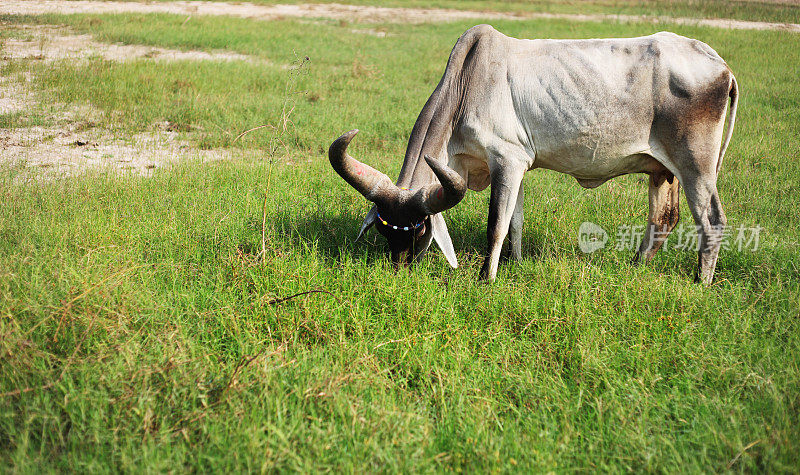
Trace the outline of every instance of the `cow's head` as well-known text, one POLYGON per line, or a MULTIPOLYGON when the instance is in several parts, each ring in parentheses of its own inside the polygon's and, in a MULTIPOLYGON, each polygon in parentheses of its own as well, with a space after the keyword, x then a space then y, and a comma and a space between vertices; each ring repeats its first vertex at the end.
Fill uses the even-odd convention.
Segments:
POLYGON ((410 190, 398 187, 384 174, 356 160, 346 152, 347 146, 359 130, 351 130, 334 141, 329 149, 329 159, 335 171, 366 198, 375 204, 363 225, 359 236, 373 223, 379 232, 386 237, 392 260, 396 263, 409 264, 421 255, 429 246, 433 235, 431 217, 454 206, 463 199, 466 191, 466 183, 459 174, 447 166, 426 155, 424 158, 440 182, 434 182, 415 190, 410 190))

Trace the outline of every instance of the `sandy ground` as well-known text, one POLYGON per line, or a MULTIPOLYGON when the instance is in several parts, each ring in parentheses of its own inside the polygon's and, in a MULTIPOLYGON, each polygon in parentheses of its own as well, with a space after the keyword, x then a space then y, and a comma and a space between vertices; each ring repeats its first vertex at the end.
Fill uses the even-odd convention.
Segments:
POLYGON ((562 19, 573 21, 588 21, 649 22, 704 26, 733 29, 758 30, 782 30, 800 33, 800 24, 789 24, 720 19, 668 18, 628 15, 528 13, 518 14, 438 9, 396 8, 334 4, 260 5, 245 3, 179 1, 175 2, 107 2, 86 0, 76 1, 54 0, 7 0, 0 3, 0 13, 34 14, 51 13, 169 13, 187 15, 225 15, 266 20, 285 18, 327 18, 358 22, 385 23, 400 22, 415 23, 438 22, 468 19, 482 20, 501 19, 529 19, 533 18, 562 19))

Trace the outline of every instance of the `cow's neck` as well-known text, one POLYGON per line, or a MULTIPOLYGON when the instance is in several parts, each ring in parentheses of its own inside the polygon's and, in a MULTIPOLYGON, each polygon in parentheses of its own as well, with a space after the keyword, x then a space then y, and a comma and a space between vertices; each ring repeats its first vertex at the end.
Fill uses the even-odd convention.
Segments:
POLYGON ((447 162, 447 144, 452 134, 453 124, 453 115, 450 111, 452 100, 446 100, 431 104, 434 97, 432 95, 416 122, 410 137, 401 171, 397 181, 397 185, 411 189, 417 189, 437 180, 431 169, 423 159, 425 155, 447 162), (431 118, 427 111, 431 105, 437 106, 431 118))

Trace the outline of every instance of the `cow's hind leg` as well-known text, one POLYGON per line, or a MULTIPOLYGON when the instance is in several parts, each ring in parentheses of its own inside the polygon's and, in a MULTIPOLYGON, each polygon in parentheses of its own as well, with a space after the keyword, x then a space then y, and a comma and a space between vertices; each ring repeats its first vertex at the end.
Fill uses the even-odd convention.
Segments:
POLYGON ((688 204, 698 228, 698 271, 695 280, 708 285, 712 282, 727 220, 720 201, 716 185, 716 177, 708 173, 691 180, 684 180, 684 186, 688 204))
POLYGON ((726 220, 716 187, 722 148, 721 144, 725 127, 725 110, 730 97, 732 107, 728 134, 732 133, 737 86, 730 72, 727 68, 713 81, 700 85, 672 73, 669 79, 669 90, 672 95, 656 113, 651 138, 651 149, 657 153, 667 152, 659 161, 672 171, 676 171, 687 198, 687 202, 698 229, 698 254, 699 268, 695 279, 709 285, 712 281, 723 237, 726 220))
POLYGON ((640 246, 633 259, 633 263, 649 262, 659 250, 679 221, 679 181, 671 172, 652 173, 649 178, 649 209, 647 226, 640 246))
POLYGON ((525 168, 510 164, 506 166, 498 166, 491 178, 491 191, 487 235, 488 244, 486 257, 480 273, 480 278, 484 280, 493 280, 496 276, 503 243, 508 232, 514 212, 525 168))

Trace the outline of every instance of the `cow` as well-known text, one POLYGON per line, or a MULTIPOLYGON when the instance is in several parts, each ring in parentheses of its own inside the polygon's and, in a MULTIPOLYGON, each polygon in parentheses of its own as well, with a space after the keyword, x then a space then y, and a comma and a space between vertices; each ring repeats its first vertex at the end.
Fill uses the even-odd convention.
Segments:
POLYGON ((457 41, 449 57, 444 74, 414 123, 397 184, 384 174, 350 156, 346 149, 358 130, 352 130, 337 138, 328 149, 331 165, 341 177, 374 204, 362 224, 357 239, 373 225, 386 237, 393 262, 409 264, 419 259, 435 240, 452 268, 458 264, 442 212, 458 204, 467 190, 480 191, 490 186, 487 253, 479 277, 491 281, 496 277, 502 246, 508 234, 512 259, 520 259, 523 216, 523 173, 543 167, 573 176, 583 188, 595 188, 613 177, 633 173, 649 174, 649 213, 644 235, 633 262, 650 262, 679 220, 679 186, 682 185, 698 231, 699 264, 695 280, 711 284, 726 223, 716 184, 722 160, 732 136, 738 101, 738 83, 724 60, 706 43, 667 32, 637 38, 566 40, 510 38, 486 24, 469 28, 457 41))

